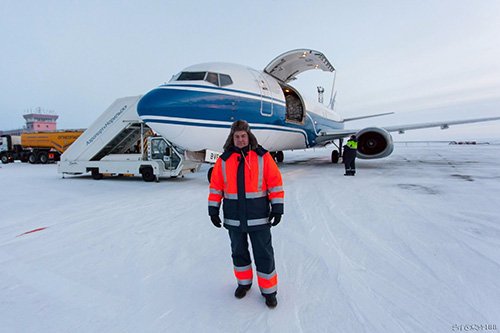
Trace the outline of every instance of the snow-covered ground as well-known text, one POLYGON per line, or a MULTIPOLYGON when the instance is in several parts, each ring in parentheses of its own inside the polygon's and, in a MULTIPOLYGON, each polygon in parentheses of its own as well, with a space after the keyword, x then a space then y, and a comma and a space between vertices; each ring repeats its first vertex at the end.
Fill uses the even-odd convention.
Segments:
POLYGON ((62 179, 53 165, 8 164, 0 167, 0 332, 386 332, 452 332, 471 328, 464 325, 495 325, 500 331, 500 145, 462 146, 412 144, 398 146, 389 158, 371 161, 359 160, 357 177, 343 177, 343 166, 329 164, 329 150, 287 152, 282 169, 286 194, 284 220, 272 230, 279 279, 278 306, 274 311, 267 308, 256 287, 241 301, 233 297, 235 287, 227 231, 213 227, 207 215, 207 191, 206 170, 180 179, 166 179, 158 183, 145 183, 139 178, 115 178, 96 181, 87 176, 62 179), (24 234, 40 228, 46 229, 24 234))

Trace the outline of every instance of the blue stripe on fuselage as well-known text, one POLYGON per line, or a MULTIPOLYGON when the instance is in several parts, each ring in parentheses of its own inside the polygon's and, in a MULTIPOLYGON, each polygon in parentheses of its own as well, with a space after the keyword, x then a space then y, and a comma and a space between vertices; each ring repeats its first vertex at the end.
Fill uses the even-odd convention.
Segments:
MULTIPOLYGON (((286 108, 282 105, 274 104, 262 99, 263 107, 270 110, 272 104, 273 112, 271 116, 264 116, 260 113, 262 100, 254 98, 262 96, 252 93, 230 89, 218 88, 225 91, 218 92, 215 87, 213 92, 177 89, 168 89, 167 85, 148 92, 139 102, 137 108, 139 116, 146 122, 152 122, 176 124, 188 126, 215 127, 224 127, 229 128, 231 123, 236 119, 244 119, 252 124, 252 128, 270 130, 266 125, 283 126, 279 128, 272 128, 272 130, 295 132, 300 131, 304 136, 307 147, 315 146, 316 131, 342 128, 342 124, 311 114, 311 118, 307 116, 303 125, 286 122, 285 117, 286 108), (228 94, 224 92, 235 92, 245 95, 249 95, 249 98, 228 94), (186 122, 181 119, 194 119, 194 122, 186 122), (229 125, 218 124, 209 122, 225 122, 229 125), (167 117, 171 119, 148 118, 152 117, 167 117), (171 118, 180 118, 178 121, 171 118), (204 122, 195 122, 200 119, 204 122)), ((206 86, 186 85, 175 85, 175 87, 183 86, 188 87, 207 88, 206 86)))

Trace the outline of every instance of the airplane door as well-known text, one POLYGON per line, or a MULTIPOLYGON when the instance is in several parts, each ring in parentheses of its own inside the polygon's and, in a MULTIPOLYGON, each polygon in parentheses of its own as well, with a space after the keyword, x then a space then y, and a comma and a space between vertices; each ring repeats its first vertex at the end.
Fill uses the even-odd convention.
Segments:
POLYGON ((265 116, 271 116, 273 113, 273 104, 274 100, 267 80, 260 72, 253 70, 251 71, 255 78, 259 87, 261 97, 260 110, 261 114, 265 116))

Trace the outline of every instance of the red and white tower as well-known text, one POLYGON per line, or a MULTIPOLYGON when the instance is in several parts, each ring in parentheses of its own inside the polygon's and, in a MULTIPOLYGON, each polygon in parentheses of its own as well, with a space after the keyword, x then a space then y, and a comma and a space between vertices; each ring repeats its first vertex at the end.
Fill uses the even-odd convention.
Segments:
POLYGON ((41 112, 41 110, 37 110, 40 112, 36 112, 23 115, 26 121, 26 129, 28 132, 37 131, 55 131, 57 128, 57 123, 58 115, 52 114, 46 114, 41 112))

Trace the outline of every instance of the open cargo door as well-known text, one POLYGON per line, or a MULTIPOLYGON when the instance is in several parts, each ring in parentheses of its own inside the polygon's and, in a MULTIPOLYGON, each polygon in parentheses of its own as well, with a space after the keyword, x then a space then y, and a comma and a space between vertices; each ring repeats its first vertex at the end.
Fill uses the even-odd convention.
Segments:
POLYGON ((275 58, 269 65, 265 67, 264 71, 275 78, 282 82, 287 83, 293 80, 295 80, 297 75, 308 70, 317 69, 325 71, 332 72, 335 70, 323 53, 317 51, 305 49, 297 49, 282 54, 275 58))

